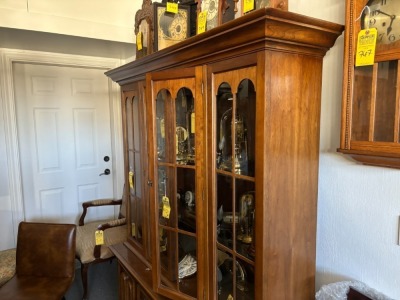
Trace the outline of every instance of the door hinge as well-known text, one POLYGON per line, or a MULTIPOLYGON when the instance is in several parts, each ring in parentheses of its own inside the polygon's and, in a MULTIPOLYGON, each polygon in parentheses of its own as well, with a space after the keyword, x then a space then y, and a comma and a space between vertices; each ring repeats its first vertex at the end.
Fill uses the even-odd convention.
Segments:
POLYGON ((202 80, 201 89, 201 93, 204 94, 204 83, 202 80))

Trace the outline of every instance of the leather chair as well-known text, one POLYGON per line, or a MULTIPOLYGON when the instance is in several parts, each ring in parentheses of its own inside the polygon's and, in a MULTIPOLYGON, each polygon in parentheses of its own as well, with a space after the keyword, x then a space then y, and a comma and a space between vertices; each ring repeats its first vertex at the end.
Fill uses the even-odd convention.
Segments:
POLYGON ((0 299, 5 300, 25 300, 29 299, 52 300, 58 300, 62 299, 74 280, 75 268, 76 224, 56 224, 42 223, 20 222, 18 229, 16 259, 16 275, 0 288, 0 299))
POLYGON ((84 292, 83 293, 83 299, 88 299, 88 269, 91 264, 99 263, 109 261, 115 257, 109 247, 109 246, 127 241, 127 231, 126 220, 124 215, 125 209, 125 201, 122 199, 118 200, 108 199, 99 199, 82 203, 83 211, 77 229, 77 237, 76 256, 81 264, 81 273, 84 292), (117 219, 104 220, 85 223, 85 219, 88 209, 93 207, 110 206, 120 206, 120 212, 117 219), (103 231, 103 236, 104 244, 100 245, 96 245, 95 233, 98 231, 103 231))

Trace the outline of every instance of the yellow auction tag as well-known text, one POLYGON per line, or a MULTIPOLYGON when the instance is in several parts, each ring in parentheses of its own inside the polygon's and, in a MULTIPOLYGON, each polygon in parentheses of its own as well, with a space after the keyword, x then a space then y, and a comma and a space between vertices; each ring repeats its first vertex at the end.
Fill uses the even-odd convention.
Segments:
POLYGON ((139 32, 136 37, 136 41, 137 47, 138 50, 142 50, 143 48, 142 44, 143 36, 143 32, 139 32))
POLYGON ((167 2, 166 11, 172 13, 176 14, 177 12, 178 14, 178 3, 175 3, 167 2))
POLYGON ((195 112, 194 112, 192 113, 191 114, 191 133, 195 133, 195 112))
POLYGON ((95 244, 98 245, 103 245, 104 243, 104 238, 103 231, 101 230, 97 230, 95 233, 95 244))
POLYGON ((234 299, 232 295, 230 293, 227 298, 227 300, 233 300, 234 299))
POLYGON ((254 10, 254 0, 244 0, 244 5, 243 12, 246 13, 252 10, 254 10))
POLYGON ((370 29, 361 30, 358 35, 357 47, 356 54, 356 61, 355 66, 365 66, 374 64, 375 53, 377 34, 377 28, 368 28, 370 29))
POLYGON ((167 196, 163 196, 162 199, 163 207, 162 212, 162 216, 165 218, 169 219, 170 215, 171 207, 170 208, 169 198, 167 196))
POLYGON ((198 14, 198 19, 197 34, 198 34, 202 33, 206 31, 206 27, 207 11, 203 11, 198 14))
POLYGON ((131 233, 132 237, 136 237, 136 228, 135 223, 132 223, 131 226, 131 233))
POLYGON ((131 170, 129 173, 129 183, 130 189, 134 189, 134 180, 133 178, 134 174, 131 170))
POLYGON ((160 122, 160 133, 162 138, 165 138, 165 123, 164 119, 161 119, 160 122))

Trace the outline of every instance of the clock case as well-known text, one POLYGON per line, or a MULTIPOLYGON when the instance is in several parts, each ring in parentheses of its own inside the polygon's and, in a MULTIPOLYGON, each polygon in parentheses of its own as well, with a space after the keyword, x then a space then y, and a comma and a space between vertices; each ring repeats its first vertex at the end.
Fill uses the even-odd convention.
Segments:
POLYGON ((400 86, 399 62, 400 56, 400 43, 382 44, 377 45, 375 55, 375 63, 370 66, 355 67, 355 59, 357 44, 357 37, 362 27, 362 11, 369 1, 363 0, 346 0, 346 22, 344 52, 344 60, 341 125, 340 147, 338 151, 363 164, 388 167, 400 168, 400 112, 399 108, 400 86))

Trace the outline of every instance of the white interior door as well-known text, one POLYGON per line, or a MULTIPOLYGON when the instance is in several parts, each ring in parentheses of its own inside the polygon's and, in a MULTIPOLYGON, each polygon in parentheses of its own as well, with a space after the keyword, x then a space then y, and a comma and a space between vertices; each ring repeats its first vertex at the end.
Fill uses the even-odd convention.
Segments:
MULTIPOLYGON (((110 99, 108 80, 102 69, 81 68, 22 63, 14 63, 13 67, 18 134, 19 143, 25 217, 26 221, 46 221, 75 223, 80 215, 82 202, 94 199, 113 197, 113 156, 111 144, 110 99), (110 170, 110 174, 100 176, 106 169, 110 170)), ((91 211, 89 218, 106 218, 115 214, 113 209, 102 208, 91 211)))

